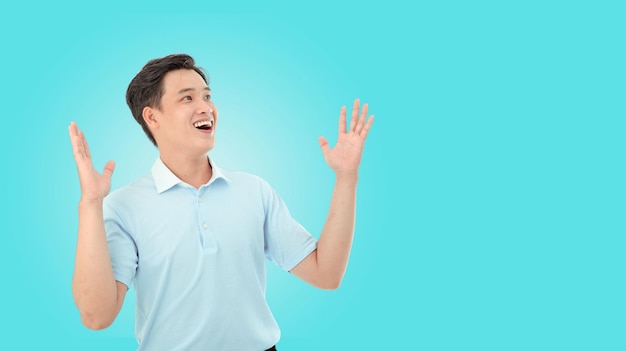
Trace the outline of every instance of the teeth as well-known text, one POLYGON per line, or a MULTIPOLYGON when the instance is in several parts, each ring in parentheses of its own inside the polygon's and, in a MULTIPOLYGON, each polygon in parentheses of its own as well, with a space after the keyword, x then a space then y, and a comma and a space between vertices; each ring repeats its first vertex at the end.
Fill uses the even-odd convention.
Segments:
POLYGON ((214 121, 212 120, 205 120, 203 121, 199 121, 194 123, 193 126, 197 128, 204 126, 207 126, 212 127, 214 123, 214 121))

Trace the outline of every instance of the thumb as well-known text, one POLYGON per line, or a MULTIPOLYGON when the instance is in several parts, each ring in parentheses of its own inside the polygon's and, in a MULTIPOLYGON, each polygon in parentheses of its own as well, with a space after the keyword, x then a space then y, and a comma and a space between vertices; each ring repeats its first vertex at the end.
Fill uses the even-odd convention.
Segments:
POLYGON ((322 150, 322 151, 325 157, 327 153, 330 152, 330 148, 328 142, 326 138, 322 136, 321 135, 318 139, 318 141, 322 150))
POLYGON ((109 178, 111 178, 115 168, 115 162, 111 160, 107 162, 104 168, 103 174, 107 176, 109 178))

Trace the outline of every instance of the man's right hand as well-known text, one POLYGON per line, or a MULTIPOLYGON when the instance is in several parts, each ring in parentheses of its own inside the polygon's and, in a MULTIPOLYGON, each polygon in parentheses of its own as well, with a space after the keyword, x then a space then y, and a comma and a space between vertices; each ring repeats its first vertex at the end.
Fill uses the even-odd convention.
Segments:
POLYGON ((69 134, 72 145, 74 157, 77 166, 82 196, 81 201, 91 202, 94 201, 101 201, 109 193, 111 186, 111 179, 115 166, 114 161, 108 161, 105 166, 102 175, 94 168, 88 144, 82 131, 78 129, 76 122, 71 122, 69 129, 69 134))

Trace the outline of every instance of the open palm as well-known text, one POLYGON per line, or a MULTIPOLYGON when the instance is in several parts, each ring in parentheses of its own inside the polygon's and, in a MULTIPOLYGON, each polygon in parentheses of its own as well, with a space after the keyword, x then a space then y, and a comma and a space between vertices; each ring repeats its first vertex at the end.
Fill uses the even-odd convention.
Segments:
POLYGON ((357 175, 365 141, 374 119, 373 115, 367 119, 368 105, 364 104, 359 117, 360 102, 358 98, 354 102, 349 129, 347 129, 346 116, 346 108, 344 105, 341 109, 339 121, 338 140, 333 149, 331 149, 326 138, 320 137, 319 142, 325 159, 330 168, 338 175, 357 175))
POLYGON ((69 127, 69 134, 72 145, 74 157, 78 171, 82 196, 83 200, 101 200, 109 193, 111 185, 111 177, 116 164, 112 161, 107 162, 102 174, 94 169, 89 147, 82 131, 78 129, 76 123, 72 122, 69 127))

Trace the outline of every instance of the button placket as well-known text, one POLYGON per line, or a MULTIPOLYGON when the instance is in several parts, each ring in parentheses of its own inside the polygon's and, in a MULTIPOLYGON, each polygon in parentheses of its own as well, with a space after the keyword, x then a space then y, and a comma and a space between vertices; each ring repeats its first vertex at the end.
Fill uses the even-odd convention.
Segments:
POLYGON ((203 196, 207 191, 206 187, 201 187, 196 194, 196 204, 197 210, 199 230, 200 234, 200 238, 203 249, 213 251, 216 249, 216 244, 215 240, 212 235, 209 228, 209 224, 208 211, 206 207, 207 205, 206 201, 203 201, 203 196))

